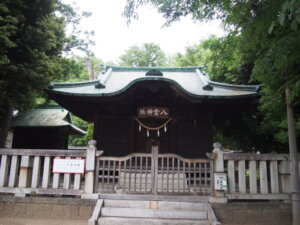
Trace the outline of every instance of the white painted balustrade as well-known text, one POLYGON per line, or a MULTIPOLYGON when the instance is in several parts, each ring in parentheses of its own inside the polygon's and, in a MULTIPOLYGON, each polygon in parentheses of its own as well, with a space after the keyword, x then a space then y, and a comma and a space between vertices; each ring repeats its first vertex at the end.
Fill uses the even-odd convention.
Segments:
POLYGON ((289 199, 291 183, 290 179, 291 167, 288 154, 269 154, 233 153, 223 152, 223 159, 224 171, 227 172, 228 184, 228 189, 225 194, 228 199, 289 199))
POLYGON ((102 151, 96 151, 95 142, 91 142, 87 150, 57 150, 23 149, 0 149, 0 193, 10 193, 18 196, 33 195, 37 194, 46 195, 80 195, 93 193, 94 179, 94 170, 90 169, 91 165, 95 169, 95 165, 90 164, 95 161, 95 157, 101 155, 102 151), (86 163, 84 174, 62 173, 53 173, 53 164, 54 158, 69 159, 84 159, 86 163))

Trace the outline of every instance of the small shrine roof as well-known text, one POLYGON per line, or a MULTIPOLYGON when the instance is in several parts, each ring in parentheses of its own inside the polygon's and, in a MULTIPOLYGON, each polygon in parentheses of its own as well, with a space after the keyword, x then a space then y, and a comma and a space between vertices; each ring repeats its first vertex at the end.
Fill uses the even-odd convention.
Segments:
POLYGON ((210 80, 208 76, 204 71, 202 67, 169 68, 129 67, 123 67, 107 66, 103 74, 100 74, 97 80, 83 82, 63 83, 52 83, 48 91, 54 94, 64 95, 87 96, 112 96, 120 94, 124 92, 137 83, 142 83, 147 84, 148 81, 162 81, 174 86, 181 92, 194 98, 241 98, 245 97, 256 96, 261 86, 259 85, 236 85, 214 82, 210 80))
POLYGON ((73 134, 84 135, 87 133, 76 126, 72 124, 71 116, 70 112, 63 108, 57 105, 50 105, 46 106, 45 106, 30 110, 27 111, 23 113, 21 113, 16 117, 14 118, 12 122, 12 128, 19 127, 68 127, 70 131, 73 134))

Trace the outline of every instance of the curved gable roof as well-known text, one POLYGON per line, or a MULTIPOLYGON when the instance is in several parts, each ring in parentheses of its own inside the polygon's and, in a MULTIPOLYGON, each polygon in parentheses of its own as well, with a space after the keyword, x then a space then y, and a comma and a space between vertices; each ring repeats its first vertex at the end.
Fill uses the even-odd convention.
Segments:
POLYGON ((182 92, 195 98, 240 98, 253 96, 257 96, 260 86, 261 85, 234 85, 215 82, 209 80, 202 67, 169 68, 156 68, 138 67, 134 68, 130 67, 120 67, 108 66, 103 74, 99 75, 97 80, 92 81, 69 83, 52 83, 50 89, 47 90, 54 94, 64 95, 87 96, 99 97, 104 96, 112 96, 121 94, 137 83, 143 82, 146 86, 148 81, 163 81, 175 86, 182 92), (145 74, 151 70, 161 71, 162 76, 152 75, 145 74))

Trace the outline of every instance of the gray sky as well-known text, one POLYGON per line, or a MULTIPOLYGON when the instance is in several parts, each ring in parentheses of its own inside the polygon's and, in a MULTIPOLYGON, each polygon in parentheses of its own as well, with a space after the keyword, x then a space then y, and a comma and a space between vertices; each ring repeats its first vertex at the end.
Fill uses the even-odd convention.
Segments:
MULTIPOLYGON (((185 47, 189 45, 195 44, 213 34, 220 36, 224 34, 224 32, 220 25, 220 21, 214 21, 207 23, 195 23, 189 18, 184 18, 168 27, 163 28, 164 20, 160 14, 153 8, 149 6, 145 6, 139 9, 140 19, 133 21, 128 27, 125 18, 121 16, 127 0, 76 0, 76 4, 80 9, 82 11, 90 11, 94 14, 88 18, 83 20, 81 24, 82 30, 95 30, 95 35, 94 39, 96 44, 92 49, 96 56, 105 61, 111 60, 116 61, 121 54, 132 45, 137 45, 141 46, 144 43, 154 42, 159 45, 166 54, 170 55, 179 52, 184 52, 185 47)), ((74 0, 64 0, 64 2, 70 3, 74 2, 74 0)))

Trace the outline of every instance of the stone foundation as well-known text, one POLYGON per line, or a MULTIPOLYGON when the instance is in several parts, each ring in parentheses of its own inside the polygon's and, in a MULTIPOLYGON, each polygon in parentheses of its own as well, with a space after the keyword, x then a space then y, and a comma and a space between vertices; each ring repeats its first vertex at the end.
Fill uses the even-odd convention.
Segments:
POLYGON ((280 201, 268 202, 256 202, 230 202, 226 204, 212 204, 213 209, 218 219, 222 224, 239 225, 243 224, 244 225, 292 225, 292 211, 290 203, 285 203, 280 201))
POLYGON ((9 196, 0 196, 0 217, 22 217, 33 218, 56 219, 61 219, 63 218, 67 220, 88 220, 91 216, 93 212, 96 200, 83 199, 75 198, 59 198, 55 197, 51 198, 47 197, 31 197, 21 198, 9 196))

